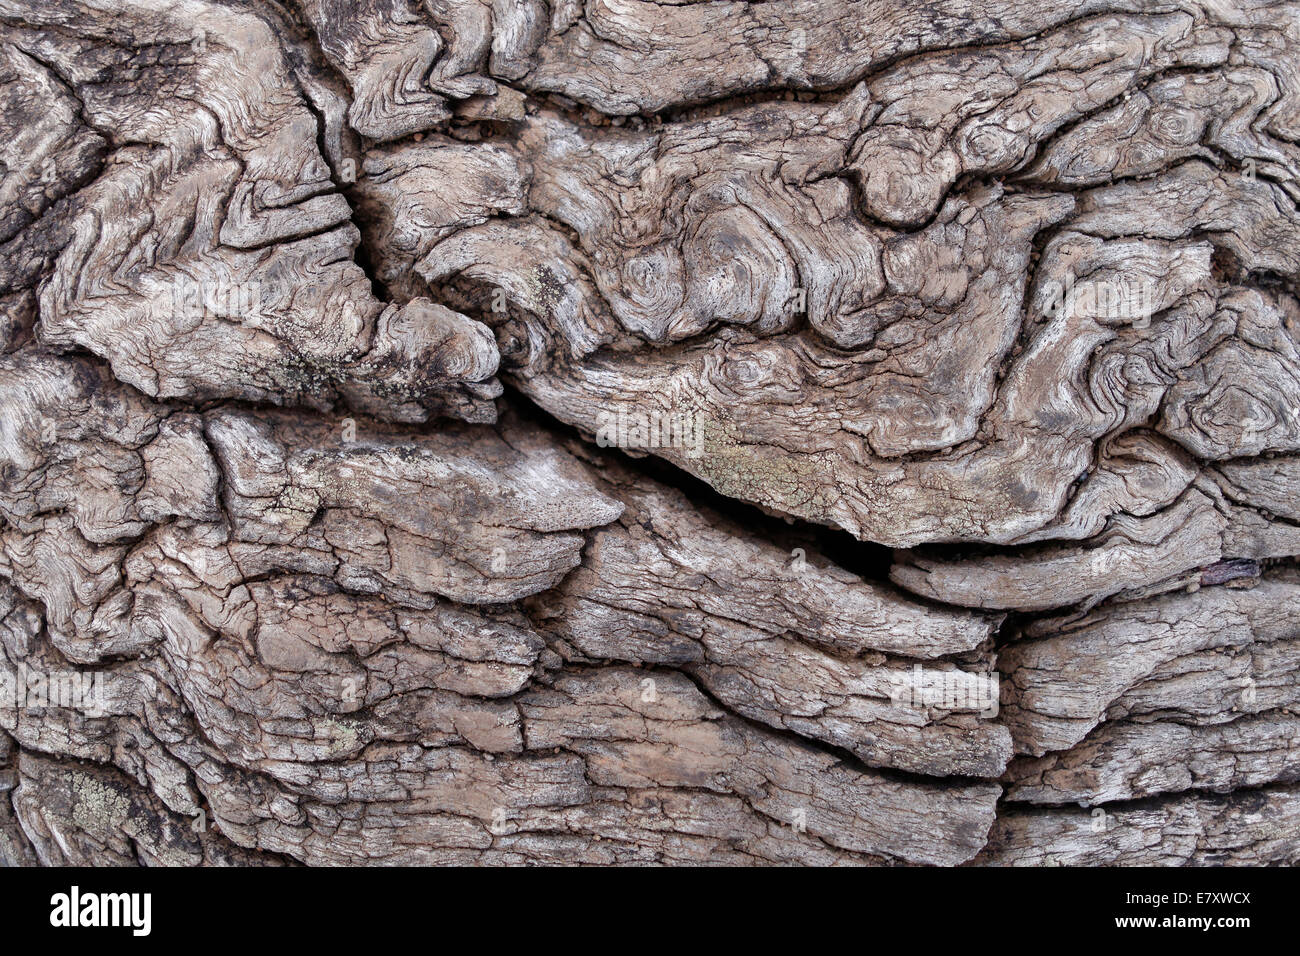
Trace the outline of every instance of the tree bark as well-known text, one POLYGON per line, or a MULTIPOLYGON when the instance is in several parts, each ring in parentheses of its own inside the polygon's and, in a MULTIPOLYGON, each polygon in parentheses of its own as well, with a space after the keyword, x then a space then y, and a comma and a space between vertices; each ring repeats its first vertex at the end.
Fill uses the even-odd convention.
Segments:
POLYGON ((0 0, 0 864, 1290 864, 1300 861, 1300 6, 1287 2, 974 0, 941 17, 919 0, 654 3, 650 0, 0 0))

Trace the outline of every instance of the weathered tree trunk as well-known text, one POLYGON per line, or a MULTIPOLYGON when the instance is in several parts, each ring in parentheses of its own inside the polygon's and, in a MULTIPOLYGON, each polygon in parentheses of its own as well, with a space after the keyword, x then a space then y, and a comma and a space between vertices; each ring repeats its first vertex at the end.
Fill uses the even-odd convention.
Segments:
POLYGON ((930 0, 424 0, 0 0, 0 863, 681 863, 1060 864, 1300 862, 1300 13, 1296 2, 970 0, 941 15, 930 0))

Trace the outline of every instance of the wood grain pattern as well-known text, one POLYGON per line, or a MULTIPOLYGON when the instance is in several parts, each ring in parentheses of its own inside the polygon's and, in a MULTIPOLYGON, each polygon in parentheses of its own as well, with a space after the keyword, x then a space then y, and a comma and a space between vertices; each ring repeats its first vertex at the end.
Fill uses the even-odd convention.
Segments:
POLYGON ((920 0, 503 0, 0 0, 0 865, 663 864, 941 865, 1293 864, 1300 856, 1300 8, 1289 2, 970 0, 937 15, 920 0))

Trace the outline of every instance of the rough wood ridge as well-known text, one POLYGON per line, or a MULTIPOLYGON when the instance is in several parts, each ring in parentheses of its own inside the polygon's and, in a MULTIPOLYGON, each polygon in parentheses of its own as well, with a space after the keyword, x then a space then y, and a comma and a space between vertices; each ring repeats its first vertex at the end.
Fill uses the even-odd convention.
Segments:
POLYGON ((1300 854, 1300 3, 1271 0, 976 0, 945 6, 910 0, 0 0, 0 864, 1295 864, 1300 854))

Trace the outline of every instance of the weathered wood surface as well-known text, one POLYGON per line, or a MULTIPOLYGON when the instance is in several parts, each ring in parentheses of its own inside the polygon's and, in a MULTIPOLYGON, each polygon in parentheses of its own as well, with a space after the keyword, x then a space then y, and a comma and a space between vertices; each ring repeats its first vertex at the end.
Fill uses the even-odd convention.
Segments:
POLYGON ((987 865, 1297 863, 1300 853, 1300 5, 1284 2, 974 0, 944 14, 913 0, 706 2, 544 0, 0 0, 0 770, 0 864, 702 863, 987 865))

